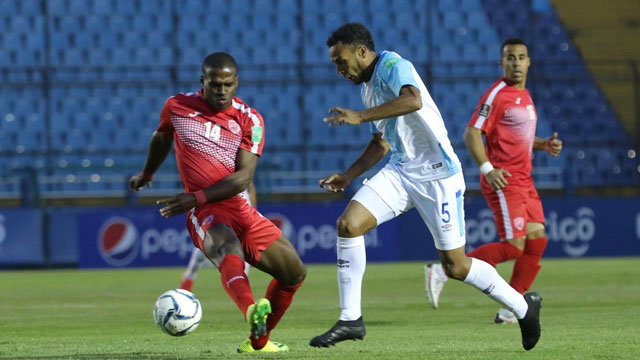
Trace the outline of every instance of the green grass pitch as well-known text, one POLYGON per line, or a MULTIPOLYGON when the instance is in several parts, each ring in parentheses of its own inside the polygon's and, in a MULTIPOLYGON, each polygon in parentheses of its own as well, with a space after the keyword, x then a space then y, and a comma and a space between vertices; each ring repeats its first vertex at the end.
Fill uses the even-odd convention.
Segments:
MULTIPOLYGON (((235 358, 349 359, 640 359, 640 258, 612 258, 607 259, 552 259, 544 261, 535 288, 544 298, 542 312, 542 336, 537 346, 529 352, 522 350, 518 325, 496 325, 492 323, 498 305, 478 291, 462 283, 451 281, 445 287, 437 310, 430 308, 424 292, 423 263, 369 264, 365 276, 363 295, 363 311, 368 333, 364 341, 345 342, 329 349, 318 349, 307 346, 310 338, 327 330, 336 320, 339 313, 335 265, 309 265, 307 280, 296 296, 291 308, 272 335, 272 339, 290 345, 289 354, 253 355, 236 354, 236 346, 248 336, 248 330, 239 311, 221 288, 217 271, 211 268, 202 269, 193 289, 203 305, 203 320, 196 332, 176 339, 163 333, 153 323, 152 312, 155 300, 162 292, 178 286, 183 268, 84 271, 77 270, 0 271, 0 359, 210 359, 235 358)), ((263 296, 269 278, 253 268, 250 277, 256 298, 263 296)), ((500 273, 508 279, 512 262, 499 266, 500 273)))

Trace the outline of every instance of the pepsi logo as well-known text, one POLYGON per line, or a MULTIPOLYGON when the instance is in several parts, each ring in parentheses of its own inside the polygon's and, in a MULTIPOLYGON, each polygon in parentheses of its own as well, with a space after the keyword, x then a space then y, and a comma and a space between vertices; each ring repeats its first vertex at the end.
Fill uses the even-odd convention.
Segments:
POLYGON ((127 265, 133 261, 138 254, 140 249, 140 243, 138 240, 138 233, 136 228, 128 219, 120 217, 112 217, 105 221, 100 229, 97 242, 98 249, 101 256, 106 263, 115 267, 121 267, 127 265))

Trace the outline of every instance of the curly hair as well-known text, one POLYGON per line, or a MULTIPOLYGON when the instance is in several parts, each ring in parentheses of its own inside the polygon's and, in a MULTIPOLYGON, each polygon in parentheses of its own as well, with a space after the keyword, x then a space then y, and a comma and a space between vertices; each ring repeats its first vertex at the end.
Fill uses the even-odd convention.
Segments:
POLYGON ((359 23, 348 23, 341 26, 331 34, 326 43, 328 47, 334 46, 336 43, 341 42, 345 44, 358 46, 363 45, 372 51, 375 51, 375 46, 370 31, 363 25, 359 23))

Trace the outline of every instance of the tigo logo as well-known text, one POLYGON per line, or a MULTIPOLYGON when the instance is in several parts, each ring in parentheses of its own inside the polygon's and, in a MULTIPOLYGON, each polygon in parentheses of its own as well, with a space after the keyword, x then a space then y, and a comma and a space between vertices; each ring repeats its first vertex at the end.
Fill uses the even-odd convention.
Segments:
POLYGON ((137 231, 134 225, 127 219, 120 217, 111 217, 100 228, 97 244, 100 254, 104 261, 108 264, 115 267, 120 267, 130 264, 138 254, 140 248, 140 244, 137 231))

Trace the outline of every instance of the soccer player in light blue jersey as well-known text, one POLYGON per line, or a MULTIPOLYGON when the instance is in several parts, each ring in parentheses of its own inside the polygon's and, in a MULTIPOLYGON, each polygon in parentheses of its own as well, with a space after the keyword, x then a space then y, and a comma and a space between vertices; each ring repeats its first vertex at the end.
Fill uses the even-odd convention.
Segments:
POLYGON ((390 51, 376 52, 370 32, 362 24, 350 23, 339 27, 327 41, 330 59, 336 66, 339 74, 361 87, 361 94, 366 110, 357 111, 335 107, 330 110, 331 115, 323 120, 330 125, 357 125, 368 123, 372 133, 372 139, 358 159, 343 173, 334 174, 319 181, 320 186, 331 192, 343 191, 352 181, 374 165, 390 150, 391 156, 389 163, 358 190, 337 222, 337 257, 341 313, 337 323, 325 333, 311 339, 310 346, 327 347, 345 340, 363 339, 366 332, 361 311, 361 286, 366 263, 364 234, 379 225, 415 207, 432 235, 444 269, 449 277, 470 284, 513 311, 519 320, 525 351, 534 347, 540 336, 539 316, 541 299, 536 293, 522 295, 512 288, 496 271, 494 267, 481 260, 468 258, 465 254, 463 199, 465 185, 459 161, 451 146, 443 120, 439 111, 411 62, 390 51))

